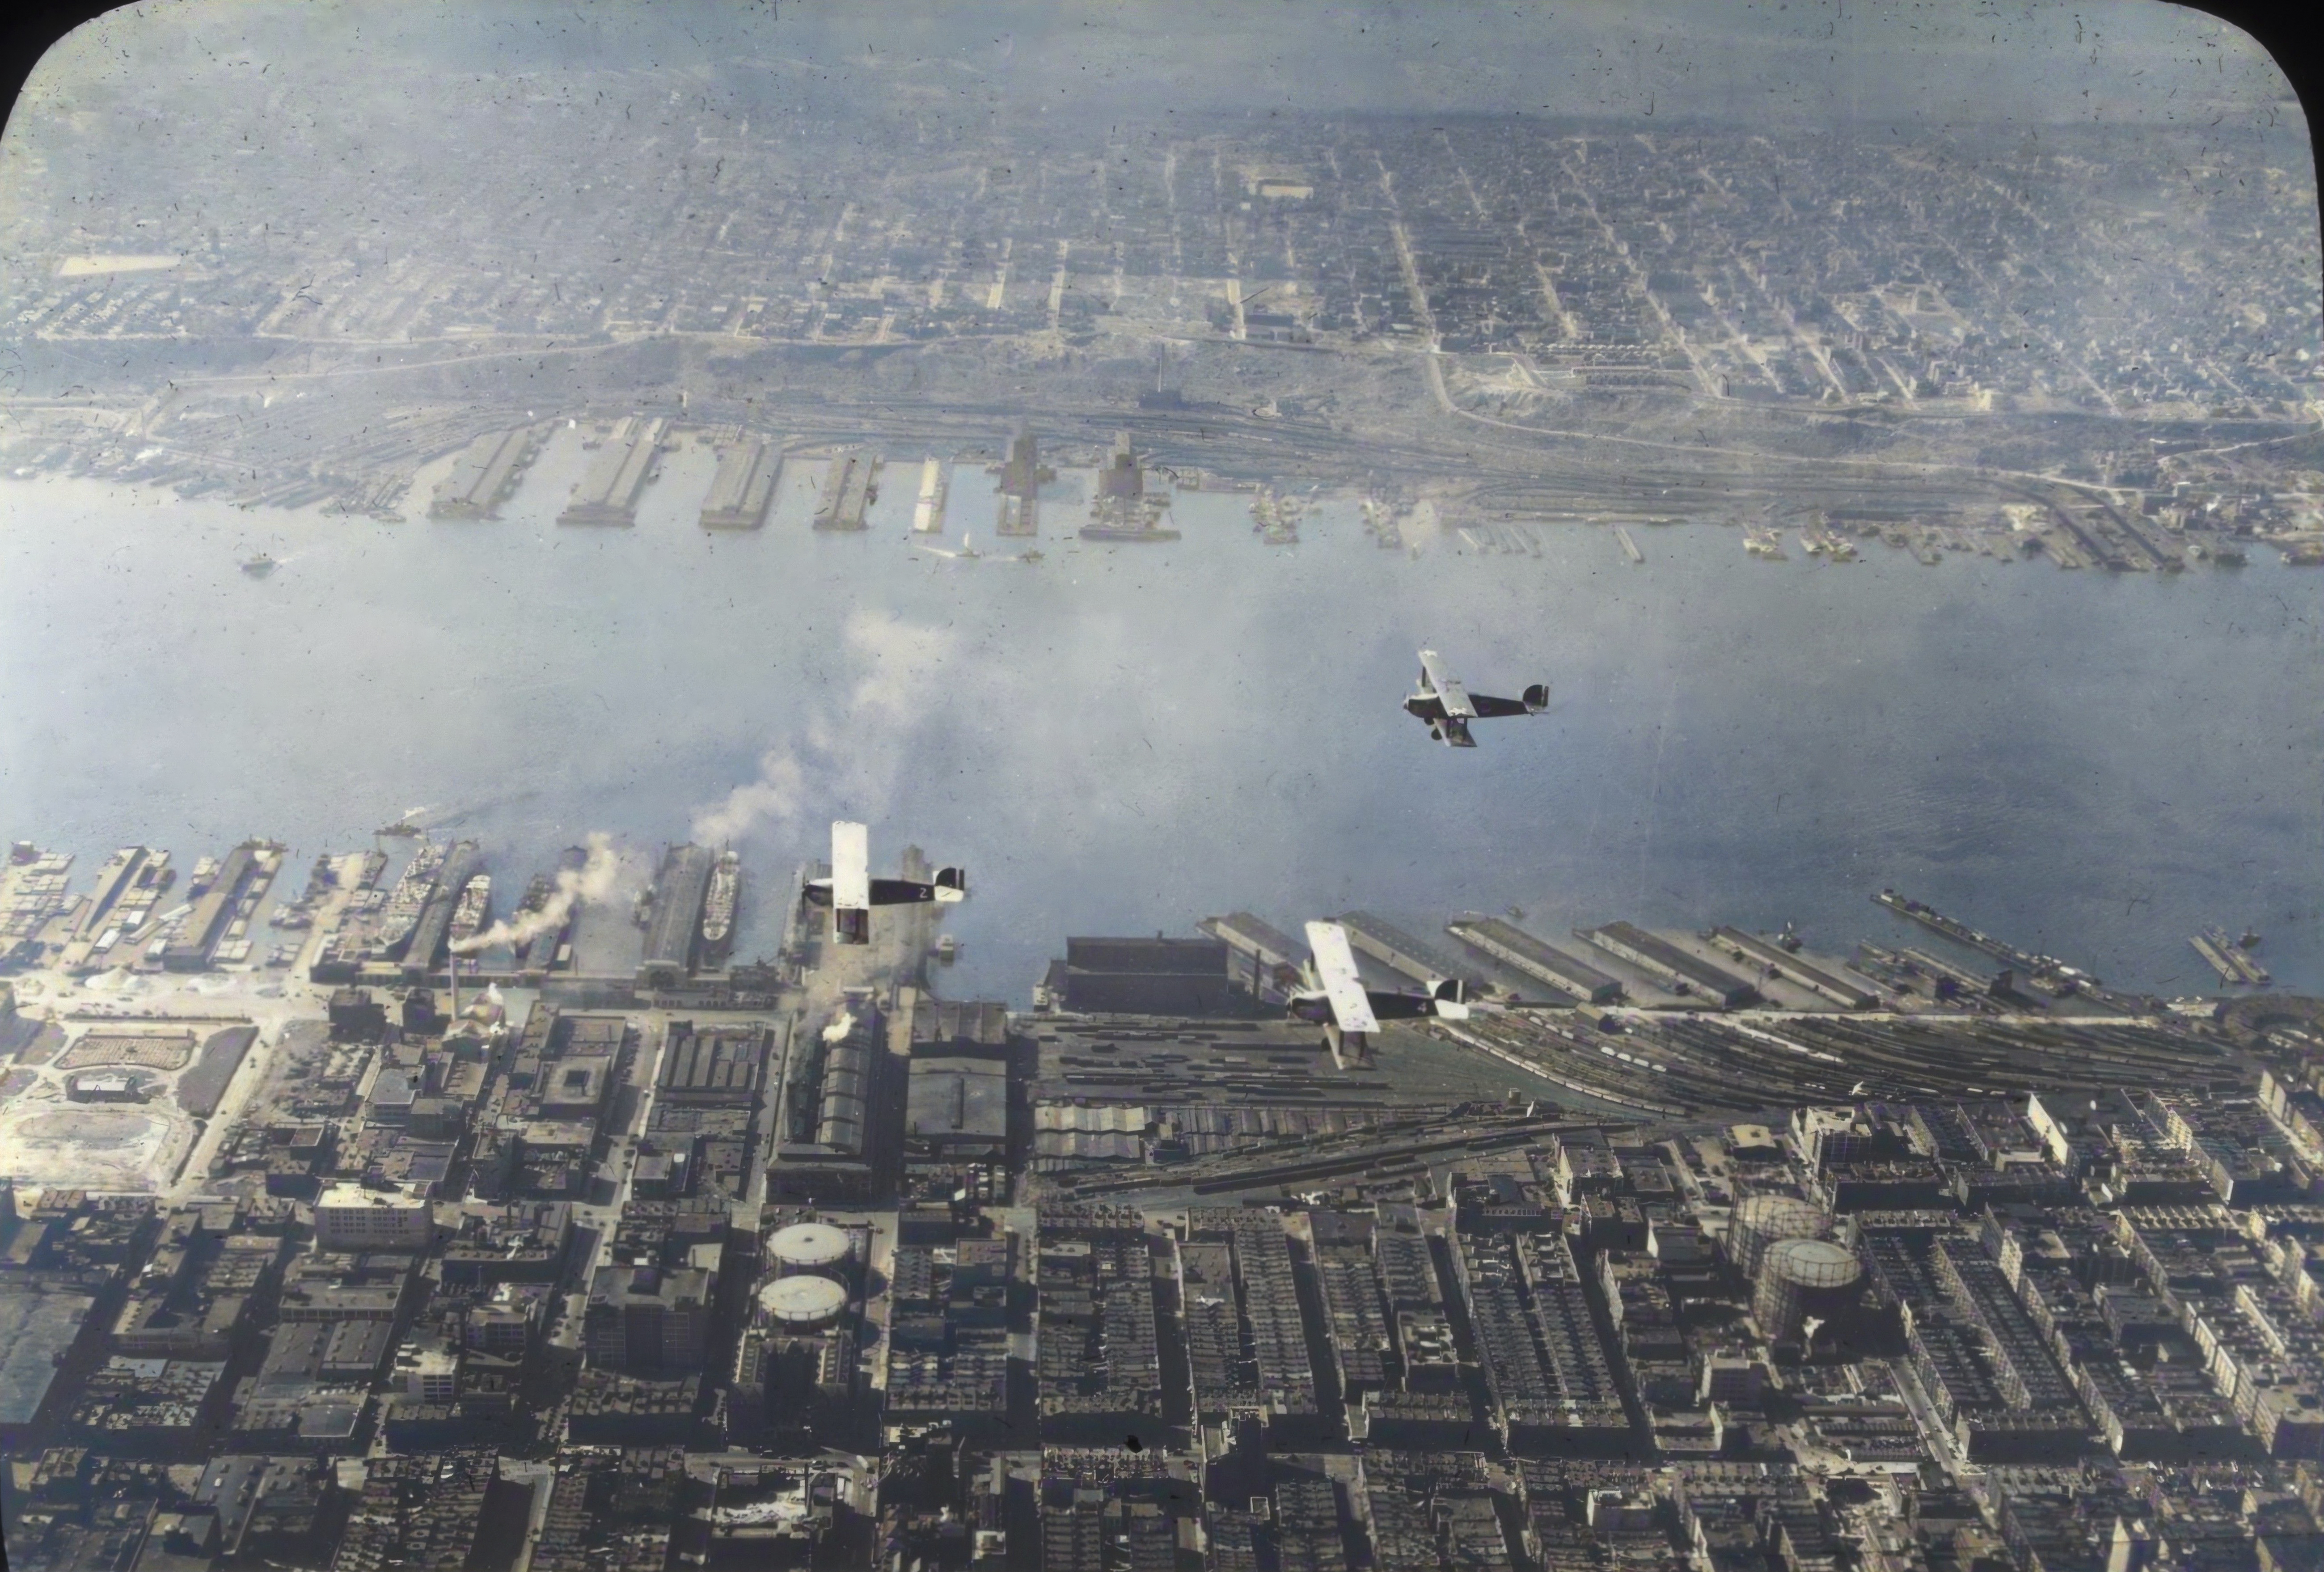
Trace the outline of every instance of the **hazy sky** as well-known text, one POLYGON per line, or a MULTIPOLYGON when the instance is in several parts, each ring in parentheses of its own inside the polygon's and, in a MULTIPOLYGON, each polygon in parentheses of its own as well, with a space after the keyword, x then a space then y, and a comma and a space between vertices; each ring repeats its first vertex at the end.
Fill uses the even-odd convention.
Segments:
POLYGON ((660 0, 650 6, 622 0, 153 0, 99 18, 44 61, 36 91, 130 78, 176 59, 244 60, 295 71, 317 57, 386 69, 405 62, 458 79, 562 67, 737 68, 804 88, 819 104, 851 93, 867 112, 945 98, 960 108, 1002 102, 1024 112, 1231 114, 1323 109, 1729 117, 1742 120, 1910 119, 1959 125, 2091 120, 2247 129, 2301 114, 2285 78, 2249 36, 2203 14, 2155 0, 1943 0, 1862 5, 1827 0, 1642 0, 1637 4, 1259 3, 1256 0, 660 0))

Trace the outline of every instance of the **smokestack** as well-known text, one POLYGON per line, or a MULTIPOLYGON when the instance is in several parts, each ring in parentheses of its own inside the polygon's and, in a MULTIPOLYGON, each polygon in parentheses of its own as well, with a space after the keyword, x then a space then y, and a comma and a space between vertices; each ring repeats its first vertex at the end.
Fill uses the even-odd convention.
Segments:
POLYGON ((456 1023, 459 1013, 459 1002, 457 971, 459 954, 456 949, 448 954, 449 990, 449 1007, 447 1014, 449 1020, 456 1023))

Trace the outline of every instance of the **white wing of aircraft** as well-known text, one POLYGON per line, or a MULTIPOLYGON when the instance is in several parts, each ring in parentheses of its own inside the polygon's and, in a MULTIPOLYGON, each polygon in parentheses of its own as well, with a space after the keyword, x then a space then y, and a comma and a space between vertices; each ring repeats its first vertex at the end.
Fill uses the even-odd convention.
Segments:
POLYGON ((1323 996, 1335 1023, 1345 1032, 1370 1033, 1379 1031, 1379 1023, 1360 979, 1344 928, 1335 923, 1311 921, 1305 926, 1323 996))
POLYGON ((965 872, 957 866, 939 869, 932 882, 900 879, 873 879, 869 873, 868 827, 850 821, 835 821, 832 829, 831 875, 807 881, 802 893, 810 903, 833 908, 835 938, 841 943, 865 944, 870 943, 870 914, 873 906, 929 902, 952 903, 966 899, 965 872))
POLYGON ((1421 669, 1418 690, 1403 701, 1406 711, 1428 723, 1431 735, 1449 746, 1472 747, 1476 744, 1468 728, 1471 720, 1540 713, 1549 703, 1547 684, 1528 685, 1519 699, 1470 695, 1433 650, 1419 651, 1421 669))
POLYGON ((1411 1020, 1432 1016, 1443 1020, 1463 1020, 1477 1011, 1497 1012, 1500 1006, 1469 999, 1465 985, 1460 978, 1431 979, 1422 992, 1367 989, 1362 983, 1345 928, 1336 922, 1311 921, 1305 925, 1312 956, 1305 989, 1292 994, 1286 1008, 1292 1017, 1326 1026, 1327 1033, 1335 1031, 1360 1054, 1365 1038, 1379 1030, 1381 1020, 1411 1020))

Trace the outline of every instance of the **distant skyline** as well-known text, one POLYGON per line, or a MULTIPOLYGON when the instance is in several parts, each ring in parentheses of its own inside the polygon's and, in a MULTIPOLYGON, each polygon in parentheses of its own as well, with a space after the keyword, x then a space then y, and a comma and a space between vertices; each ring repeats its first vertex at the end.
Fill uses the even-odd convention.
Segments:
POLYGON ((315 48, 391 76, 418 69, 454 83, 555 69, 649 68, 703 74, 756 107, 853 101, 865 108, 982 115, 1247 115, 1316 111, 1454 112, 1797 124, 1906 121, 1960 128, 2089 123, 2240 132, 2306 128, 2292 86, 2259 43, 2218 18, 2157 0, 2101 0, 2095 4, 1840 4, 1835 0, 1673 0, 1628 5, 1241 4, 1196 0, 1057 5, 1025 0, 877 0, 844 8, 785 1, 674 0, 650 7, 568 0, 447 0, 417 5, 364 0, 188 0, 120 7, 59 42, 27 87, 32 101, 132 87, 143 72, 312 68, 315 48))

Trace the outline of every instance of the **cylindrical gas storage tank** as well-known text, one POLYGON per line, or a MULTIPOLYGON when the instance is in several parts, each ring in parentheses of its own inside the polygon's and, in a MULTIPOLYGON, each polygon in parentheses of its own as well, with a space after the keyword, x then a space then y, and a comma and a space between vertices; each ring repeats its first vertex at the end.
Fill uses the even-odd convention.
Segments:
POLYGON ((1830 1219, 1821 1207, 1796 1197, 1777 1194, 1763 1194, 1748 1197, 1736 1205, 1730 1217, 1727 1240, 1728 1252, 1747 1282, 1756 1283, 1767 1249, 1779 1240, 1821 1238, 1830 1228, 1830 1219))
POLYGON ((1763 1336, 1773 1343, 1798 1340, 1807 1318, 1828 1322, 1854 1308, 1862 1281, 1862 1266, 1849 1249, 1828 1240, 1794 1238, 1775 1241, 1768 1246, 1761 1262, 1753 1301, 1753 1315, 1763 1336))
POLYGON ((768 1254, 779 1279, 805 1273, 836 1278, 845 1271, 853 1248, 848 1234, 842 1229, 825 1223, 804 1222, 781 1228, 769 1240, 768 1254))
POLYGON ((760 1290, 759 1303, 770 1323, 787 1332, 807 1332, 827 1327, 839 1318, 847 1305, 847 1290, 829 1277, 804 1273, 776 1279, 760 1290))

